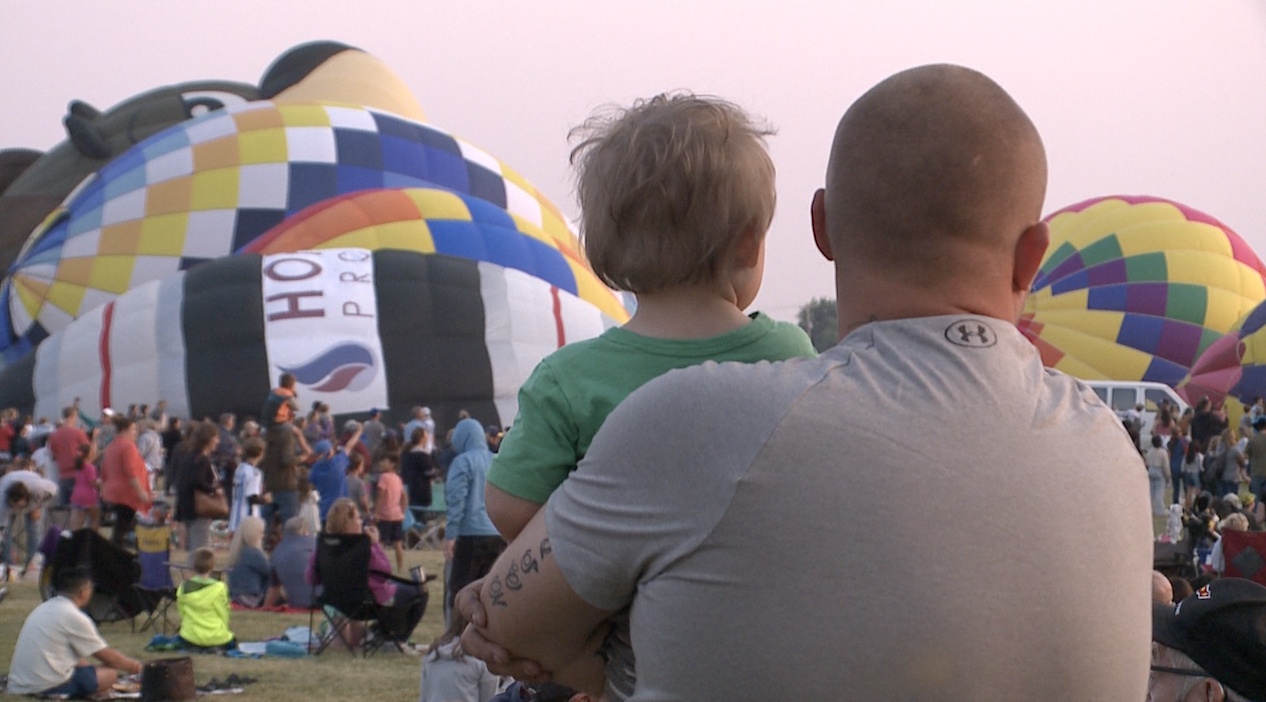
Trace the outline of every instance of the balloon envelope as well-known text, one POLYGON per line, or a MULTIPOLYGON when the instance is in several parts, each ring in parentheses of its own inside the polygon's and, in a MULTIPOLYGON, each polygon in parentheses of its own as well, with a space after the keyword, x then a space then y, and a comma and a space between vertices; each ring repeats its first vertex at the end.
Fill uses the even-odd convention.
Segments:
POLYGON ((354 247, 376 250, 391 249, 444 254, 485 261, 526 272, 589 302, 620 323, 628 320, 628 314, 618 298, 571 249, 557 246, 557 242, 534 224, 482 199, 439 188, 403 188, 359 191, 326 200, 290 217, 243 248, 245 252, 269 254, 291 251, 354 247))
POLYGON ((213 417, 224 411, 256 417, 271 386, 282 371, 294 374, 302 401, 322 400, 339 414, 426 404, 450 424, 463 408, 485 423, 505 425, 516 415, 518 389, 538 362, 565 343, 595 336, 616 322, 590 303, 535 276, 490 262, 439 254, 343 248, 264 255, 248 254, 228 257, 138 287, 80 317, 20 361, 0 370, 0 390, 9 398, 31 398, 35 414, 53 416, 78 397, 83 411, 93 416, 103 408, 166 400, 172 416, 213 417))
POLYGON ((1258 397, 1266 397, 1266 301, 1247 314, 1232 331, 1214 343, 1200 357, 1189 375, 1179 387, 1177 392, 1190 402, 1207 395, 1216 402, 1221 402, 1228 394, 1248 404, 1258 397))
POLYGON ((1183 380, 1199 356, 1266 296, 1266 268, 1239 235, 1208 215, 1172 201, 1150 197, 1117 196, 1090 200, 1061 210, 1048 217, 1052 241, 1033 286, 1018 326, 1037 345, 1045 364, 1085 379, 1158 381, 1175 387, 1183 380))
POLYGON ((75 318, 133 288, 215 258, 241 251, 260 235, 307 207, 345 193, 378 188, 437 186, 478 197, 539 228, 554 247, 579 260, 578 241, 556 208, 521 176, 485 152, 437 128, 369 108, 329 103, 255 101, 182 122, 141 142, 93 175, 36 229, 0 289, 0 339, 0 356, 11 362, 75 318))

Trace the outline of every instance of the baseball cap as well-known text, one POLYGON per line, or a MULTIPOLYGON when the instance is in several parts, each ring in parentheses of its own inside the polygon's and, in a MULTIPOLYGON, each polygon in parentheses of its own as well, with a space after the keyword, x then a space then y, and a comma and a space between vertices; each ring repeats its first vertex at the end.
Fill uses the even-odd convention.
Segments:
POLYGON ((318 455, 323 455, 331 451, 332 445, 328 440, 320 440, 314 444, 312 448, 314 453, 318 455))
POLYGON ((1251 581, 1239 578, 1221 578, 1206 585, 1176 605, 1157 603, 1153 604, 1153 640, 1184 653, 1216 680, 1248 698, 1266 700, 1266 605, 1266 587, 1251 581))

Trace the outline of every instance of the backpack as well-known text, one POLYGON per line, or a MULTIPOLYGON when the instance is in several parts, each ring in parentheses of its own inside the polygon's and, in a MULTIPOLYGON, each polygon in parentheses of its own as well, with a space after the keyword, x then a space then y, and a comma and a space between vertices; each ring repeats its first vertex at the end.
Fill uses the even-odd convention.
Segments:
POLYGON ((276 418, 283 404, 291 399, 272 390, 262 406, 259 422, 262 428, 269 429, 277 425, 276 418))

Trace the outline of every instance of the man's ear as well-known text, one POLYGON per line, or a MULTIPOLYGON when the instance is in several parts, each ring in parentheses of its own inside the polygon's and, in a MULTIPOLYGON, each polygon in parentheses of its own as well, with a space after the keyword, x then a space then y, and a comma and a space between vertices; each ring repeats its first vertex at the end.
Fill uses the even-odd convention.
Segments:
POLYGON ((1013 266, 1013 292, 1026 292, 1030 290, 1050 241, 1049 228, 1045 222, 1039 222, 1027 228, 1021 235, 1016 245, 1013 266))
POLYGON ((825 190, 820 188, 814 194, 811 205, 811 224, 814 237, 817 248, 828 261, 835 261, 826 225, 825 200, 825 190))
POLYGON ((1222 685, 1213 679, 1205 677, 1202 682, 1192 689, 1186 699, 1201 702, 1222 702, 1225 698, 1225 691, 1222 685))

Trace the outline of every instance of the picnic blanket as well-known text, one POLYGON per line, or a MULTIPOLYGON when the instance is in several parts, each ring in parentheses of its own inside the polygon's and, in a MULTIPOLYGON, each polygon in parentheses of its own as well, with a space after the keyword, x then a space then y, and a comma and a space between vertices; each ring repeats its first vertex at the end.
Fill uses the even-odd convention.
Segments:
POLYGON ((310 629, 305 626, 288 627, 282 634, 264 641, 252 642, 239 642, 233 647, 204 648, 191 645, 176 636, 156 634, 146 646, 146 650, 156 651, 185 650, 201 653, 217 654, 237 658, 260 658, 264 656, 286 658, 306 657, 312 635, 310 629))

